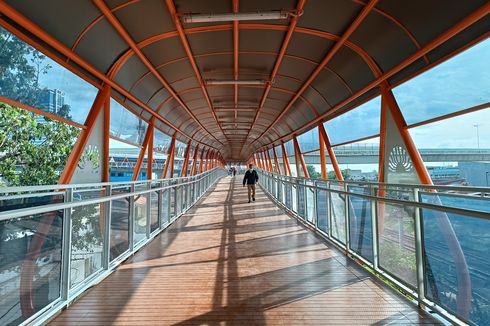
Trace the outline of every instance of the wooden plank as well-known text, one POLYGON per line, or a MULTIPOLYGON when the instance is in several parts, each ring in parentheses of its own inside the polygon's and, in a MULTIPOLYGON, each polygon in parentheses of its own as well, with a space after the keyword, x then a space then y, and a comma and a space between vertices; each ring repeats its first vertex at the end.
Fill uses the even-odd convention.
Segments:
POLYGON ((173 325, 227 324, 258 325, 354 325, 391 323, 396 325, 437 324, 435 320, 387 288, 337 250, 327 245, 287 215, 258 190, 255 203, 247 204, 246 188, 242 188, 240 178, 226 177, 200 203, 102 282, 91 290, 50 323, 57 325, 140 325, 144 324, 173 325))

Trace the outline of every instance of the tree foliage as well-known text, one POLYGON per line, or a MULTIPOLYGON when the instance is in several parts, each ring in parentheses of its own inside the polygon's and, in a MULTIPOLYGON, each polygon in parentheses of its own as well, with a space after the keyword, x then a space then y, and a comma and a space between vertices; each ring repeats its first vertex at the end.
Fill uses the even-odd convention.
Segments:
POLYGON ((1 95, 28 105, 36 107, 39 103, 39 95, 42 90, 39 86, 39 76, 47 73, 52 66, 45 62, 45 56, 33 48, 4 29, 0 27, 0 93, 1 95))
POLYGON ((0 177, 7 186, 35 185, 54 184, 58 181, 59 173, 66 161, 78 134, 78 129, 60 122, 40 117, 22 109, 17 108, 4 103, 0 103, 0 177))

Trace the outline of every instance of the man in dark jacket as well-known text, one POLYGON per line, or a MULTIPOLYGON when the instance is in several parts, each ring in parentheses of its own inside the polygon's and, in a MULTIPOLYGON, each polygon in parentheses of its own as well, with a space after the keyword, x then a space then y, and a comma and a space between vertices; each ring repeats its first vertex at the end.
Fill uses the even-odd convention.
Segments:
POLYGON ((250 203, 252 198, 253 201, 255 201, 255 185, 259 178, 257 172, 253 169, 253 165, 249 163, 249 168, 244 175, 243 184, 244 187, 246 183, 247 184, 248 192, 248 203, 250 203))

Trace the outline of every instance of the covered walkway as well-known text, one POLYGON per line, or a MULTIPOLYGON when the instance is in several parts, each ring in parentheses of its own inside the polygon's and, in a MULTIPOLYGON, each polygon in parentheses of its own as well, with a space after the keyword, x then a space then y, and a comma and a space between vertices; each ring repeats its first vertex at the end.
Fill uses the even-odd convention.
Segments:
POLYGON ((241 187, 241 176, 224 178, 196 205, 159 236, 120 266, 115 272, 88 292, 50 323, 55 325, 162 324, 203 325, 225 324, 264 325, 325 325, 438 324, 435 320, 378 281, 332 246, 325 243, 279 208, 259 189, 256 203, 246 203, 246 188, 241 187))

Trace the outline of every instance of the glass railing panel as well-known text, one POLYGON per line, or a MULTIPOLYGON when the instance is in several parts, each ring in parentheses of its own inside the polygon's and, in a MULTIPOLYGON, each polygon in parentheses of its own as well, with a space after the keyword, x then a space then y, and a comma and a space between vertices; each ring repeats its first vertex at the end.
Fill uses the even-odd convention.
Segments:
POLYGON ((20 218, 15 218, 5 221, 0 221, 0 239, 1 243, 0 262, 0 325, 17 325, 56 300, 60 297, 63 211, 59 210, 20 218), (21 301, 32 301, 34 306, 21 309, 21 301), (21 278, 23 285, 21 290, 21 278))
MULTIPOLYGON (((111 261, 118 257, 129 249, 129 234, 130 212, 130 196, 124 198, 112 200, 111 214, 110 245, 110 259, 111 261)), ((118 195, 131 192, 131 188, 127 185, 122 187, 116 187, 112 189, 112 195, 118 195)))
MULTIPOLYGON (((103 237, 104 213, 105 204, 91 204, 73 208, 71 213, 72 225, 71 260, 70 269, 70 288, 72 289, 81 284, 88 278, 97 272, 102 269, 102 255, 104 236, 103 237)), ((105 189, 93 190, 74 193, 74 202, 104 197, 105 193, 105 189)))
POLYGON ((170 202, 170 198, 171 190, 169 189, 165 189, 162 193, 161 220, 162 226, 163 226, 167 225, 170 221, 170 205, 169 207, 170 202))
POLYGON ((19 198, 0 199, 0 212, 5 211, 14 210, 23 208, 27 208, 46 205, 50 204, 61 203, 64 201, 64 192, 62 191, 43 195, 39 194, 18 194, 12 193, 7 196, 11 197, 15 196, 19 198))
POLYGON ((297 188, 297 193, 298 191, 297 197, 298 201, 297 206, 297 212, 300 217, 304 219, 305 219, 306 214, 305 210, 306 202, 305 186, 300 184, 299 184, 297 188))
POLYGON ((377 210, 378 220, 377 230, 378 228, 378 252, 379 266, 402 282, 415 289, 417 285, 416 272, 415 231, 415 214, 416 210, 413 206, 388 203, 382 201, 378 201, 377 210))
MULTIPOLYGON (((346 195, 338 193, 332 192, 330 193, 331 211, 331 219, 332 223, 331 228, 332 236, 337 240, 344 244, 346 243, 346 235, 345 231, 346 213, 346 195)), ((336 190, 343 191, 344 187, 340 185, 336 184, 331 184, 331 189, 336 190)))
MULTIPOLYGON (((158 209, 159 211, 158 203, 159 205, 158 197, 158 193, 159 192, 155 191, 150 193, 150 223, 151 223, 150 227, 150 231, 153 232, 158 229, 159 225, 158 220, 158 209)), ((158 184, 153 187, 158 187, 158 184)))
POLYGON ((372 213, 371 200, 353 195, 354 194, 360 194, 369 195, 370 193, 369 188, 353 186, 349 186, 348 191, 353 194, 349 196, 348 208, 349 210, 349 230, 350 248, 364 258, 371 262, 373 261, 373 241, 372 218, 372 213))
POLYGON ((315 216, 315 192, 313 188, 308 187, 307 186, 305 190, 306 194, 306 217, 308 222, 313 223, 314 223, 315 216))
POLYGON ((176 196, 176 192, 177 192, 175 187, 171 188, 170 189, 169 205, 170 207, 170 219, 174 218, 175 217, 176 207, 176 200, 175 202, 176 196))
POLYGON ((291 209, 295 212, 298 213, 298 207, 297 192, 298 190, 297 185, 292 185, 291 189, 292 195, 292 205, 291 209))
MULTIPOLYGON (((489 258, 490 238, 490 220, 464 215, 443 212, 424 208, 421 213, 422 217, 425 252, 426 296, 432 301, 463 319, 478 325, 486 325, 490 319, 490 262, 489 258)), ((490 213, 490 206, 487 198, 468 198, 464 199, 448 195, 426 194, 421 194, 422 202, 452 207, 457 207, 490 213)))
POLYGON ((284 195, 285 193, 285 206, 292 210, 292 185, 289 183, 285 183, 284 186, 285 190, 284 195))
MULTIPOLYGON (((142 241, 146 239, 147 216, 148 212, 147 208, 149 195, 145 193, 145 194, 134 195, 134 214, 133 237, 133 242, 135 245, 142 241)), ((135 187, 135 191, 143 191, 148 189, 148 186, 145 182, 144 184, 137 184, 135 187)))
MULTIPOLYGON (((328 220, 328 194, 326 190, 321 189, 317 189, 316 194, 317 219, 316 226, 317 224, 317 228, 325 233, 328 233, 328 227, 329 229, 328 220)), ((317 182, 316 185, 323 188, 326 188, 326 182, 317 182)))

